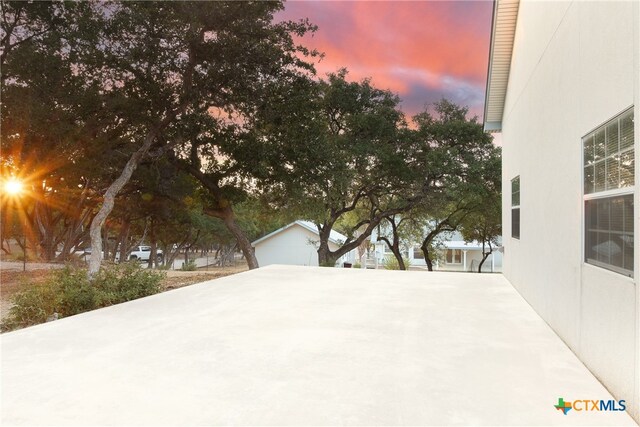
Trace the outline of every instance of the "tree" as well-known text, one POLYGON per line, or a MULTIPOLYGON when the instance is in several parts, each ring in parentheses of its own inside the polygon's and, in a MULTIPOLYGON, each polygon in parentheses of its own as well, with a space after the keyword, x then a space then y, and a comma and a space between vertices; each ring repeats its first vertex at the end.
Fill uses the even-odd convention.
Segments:
POLYGON ((425 232, 421 238, 421 242, 420 247, 424 255, 425 262, 429 271, 433 271, 433 255, 438 239, 442 234, 454 232, 459 228, 463 220, 471 213, 479 208, 478 202, 472 196, 471 200, 462 198, 457 200, 453 199, 446 200, 442 200, 443 203, 434 203, 429 209, 424 211, 419 214, 424 220, 424 226, 423 231, 425 232))
POLYGON ((498 238, 502 235, 501 218, 501 197, 499 191, 485 193, 479 208, 465 218, 461 226, 462 237, 468 242, 473 241, 481 242, 482 246, 482 258, 478 266, 478 273, 481 273, 483 264, 498 246, 498 238))
POLYGON ((349 83, 345 69, 316 83, 282 88, 282 103, 274 102, 261 109, 262 126, 255 126, 262 132, 256 138, 265 149, 261 152, 263 161, 254 168, 265 173, 259 178, 259 186, 300 216, 316 222, 320 235, 318 253, 320 265, 333 265, 339 257, 361 245, 384 218, 404 211, 417 202, 425 185, 415 178, 414 171, 406 160, 409 156, 406 127, 402 113, 398 109, 399 98, 390 92, 377 89, 367 80, 349 83), (347 241, 337 250, 332 251, 329 246, 330 231, 335 227, 347 235, 347 241), (356 219, 352 221, 343 220, 348 216, 356 219))
MULTIPOLYGON (((89 271, 94 275, 100 264, 102 241, 101 230, 114 207, 118 195, 128 182, 141 161, 149 155, 161 156, 174 146, 184 143, 191 135, 182 136, 185 124, 214 110, 232 114, 239 120, 252 109, 253 98, 260 95, 266 82, 313 69, 300 56, 316 54, 294 43, 292 35, 301 36, 313 28, 307 21, 273 23, 273 14, 282 8, 282 2, 164 2, 160 3, 91 1, 74 7, 45 8, 37 4, 5 4, 13 18, 7 20, 6 29, 18 34, 12 27, 23 28, 14 22, 30 22, 28 29, 34 36, 3 38, 3 58, 16 87, 24 86, 31 90, 34 79, 50 73, 33 73, 14 59, 5 61, 7 45, 15 58, 35 51, 41 63, 67 85, 43 98, 39 92, 37 101, 46 108, 70 113, 69 128, 86 133, 84 140, 89 146, 108 147, 113 161, 104 164, 117 172, 109 174, 109 183, 101 189, 102 203, 92 220, 90 233, 93 249, 89 271), (50 33, 49 22, 61 21, 54 35, 46 39, 40 35, 50 33), (41 20, 23 18, 30 15, 45 17, 41 20)), ((242 232, 236 227, 235 218, 225 209, 225 223, 242 241, 242 232)), ((241 245, 249 260, 253 257, 243 241, 241 245)))
MULTIPOLYGON (((101 69, 94 67, 105 79, 116 73, 114 87, 121 83, 125 89, 134 90, 136 99, 145 94, 144 102, 148 112, 144 118, 142 143, 129 159, 119 176, 106 191, 102 207, 92 222, 91 236, 94 246, 100 243, 100 229, 113 206, 115 196, 130 178, 138 163, 161 137, 174 143, 183 142, 178 124, 193 116, 200 117, 214 108, 229 112, 236 111, 243 112, 263 81, 310 67, 296 56, 297 52, 308 53, 294 45, 291 33, 301 35, 312 28, 305 22, 272 23, 273 13, 282 8, 282 3, 260 2, 250 3, 213 2, 209 3, 165 3, 159 4, 121 3, 105 22, 106 49, 100 52, 105 59, 100 65, 108 65, 107 74, 101 69)), ((220 217, 237 239, 251 269, 258 266, 250 244, 237 225, 231 206, 224 200, 215 200, 216 209, 211 211, 220 217)), ((99 252, 93 251, 89 271, 96 272, 99 265, 99 252)), ((207 179, 203 183, 216 199, 220 195, 207 179)), ((192 165, 191 171, 198 180, 202 171, 196 171, 197 165, 192 165)))
POLYGON ((491 136, 485 133, 476 116, 468 118, 468 110, 443 99, 433 105, 433 113, 428 110, 415 117, 417 138, 426 144, 427 160, 424 165, 425 170, 440 170, 437 191, 433 191, 413 213, 425 223, 425 231, 421 245, 429 272, 433 269, 432 256, 434 244, 441 233, 457 231, 469 215, 482 211, 485 196, 499 190, 501 178, 500 157, 500 149, 493 145, 491 136))
POLYGON ((76 13, 86 5, 57 2, 40 2, 34 5, 23 1, 11 1, 3 0, 0 4, 0 28, 2 32, 0 39, 0 69, 2 69, 2 82, 14 76, 5 68, 11 61, 14 51, 24 45, 49 44, 55 39, 50 36, 62 28, 65 24, 65 20, 70 13, 76 13))
POLYGON ((421 236, 424 228, 424 223, 411 210, 402 214, 385 217, 385 221, 378 225, 377 234, 378 240, 385 242, 392 252, 396 260, 400 270, 406 270, 405 259, 402 255, 402 248, 406 251, 410 248, 408 246, 417 240, 417 236, 421 236))
MULTIPOLYGON (((356 126, 355 141, 366 144, 365 150, 358 144, 349 144, 348 148, 355 151, 355 160, 346 161, 346 165, 358 164, 361 159, 357 156, 364 151, 366 159, 362 163, 371 165, 362 169, 355 169, 357 173, 349 177, 348 190, 328 198, 327 213, 320 228, 322 232, 330 229, 345 212, 362 212, 360 221, 343 231, 351 238, 352 231, 364 227, 364 232, 334 253, 319 251, 320 258, 327 265, 335 261, 335 257, 343 254, 368 235, 382 220, 391 218, 395 226, 394 242, 389 246, 398 254, 399 225, 404 221, 416 220, 410 214, 421 210, 431 216, 438 211, 437 206, 451 208, 451 201, 457 202, 457 207, 467 211, 477 204, 472 194, 486 184, 500 178, 499 167, 496 174, 495 159, 499 157, 489 135, 485 134, 477 118, 467 118, 468 109, 443 100, 434 105, 435 116, 427 110, 413 118, 417 126, 415 130, 404 127, 402 121, 394 121, 394 131, 387 131, 386 138, 361 132, 356 126)), ((380 126, 381 116, 359 117, 371 130, 373 122, 380 126)), ((448 225, 462 217, 455 209, 444 217, 448 225)), ((443 230, 441 226, 431 237, 443 230)), ((388 108, 384 117, 390 117, 388 108)), ((340 129, 350 129, 345 125, 340 129)), ((345 131, 348 141, 350 135, 345 131)))
POLYGON ((47 260, 53 260, 57 246, 62 245, 61 259, 66 258, 71 250, 85 239, 85 227, 94 214, 91 201, 95 202, 95 188, 99 188, 104 173, 92 164, 93 157, 104 157, 95 147, 111 139, 112 135, 97 135, 95 130, 106 125, 109 121, 99 107, 99 94, 95 86, 85 84, 84 77, 72 71, 74 60, 65 40, 76 30, 67 24, 73 20, 83 20, 91 14, 89 3, 39 2, 35 3, 3 1, 1 19, 2 30, 1 49, 2 86, 1 107, 3 160, 31 190, 22 203, 29 203, 28 228, 33 238, 35 249, 47 260))

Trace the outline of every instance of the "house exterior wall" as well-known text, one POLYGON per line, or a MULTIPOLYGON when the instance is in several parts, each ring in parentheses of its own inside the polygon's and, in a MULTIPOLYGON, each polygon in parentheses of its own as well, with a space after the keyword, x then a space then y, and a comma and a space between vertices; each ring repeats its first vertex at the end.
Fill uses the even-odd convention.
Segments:
MULTIPOLYGON (((259 265, 262 267, 273 264, 312 266, 318 266, 317 243, 313 243, 319 241, 319 236, 296 224, 269 238, 260 242, 255 245, 255 252, 259 265)), ((329 246, 332 251, 336 250, 338 246, 330 242, 329 246)))
MULTIPOLYGON (((478 265, 482 259, 482 250, 466 250, 466 270, 464 264, 464 251, 463 249, 462 260, 462 264, 451 264, 444 262, 439 262, 438 265, 437 270, 442 271, 457 271, 476 272, 478 265)), ((483 265, 482 272, 492 272, 492 257, 494 265, 493 272, 497 272, 501 271, 502 265, 501 253, 496 250, 487 258, 483 265)))
POLYGON ((617 398, 626 400, 628 411, 639 421, 640 388, 640 295, 638 283, 640 264, 640 200, 639 196, 640 118, 640 7, 639 2, 541 2, 524 0, 520 4, 508 87, 502 124, 503 156, 503 186, 504 274, 511 283, 617 398), (635 254, 634 277, 628 277, 584 263, 584 223, 582 187, 582 136, 632 106, 634 110, 635 152, 634 238, 635 254), (511 238, 511 207, 510 180, 520 175, 520 239, 511 238))
MULTIPOLYGON (((463 256, 462 263, 458 264, 449 264, 440 260, 434 269, 441 271, 463 271, 467 272, 472 271, 477 271, 477 266, 482 259, 482 249, 466 249, 466 270, 464 266, 464 253, 463 256), (473 266, 473 270, 470 268, 473 266)), ((498 250, 494 250, 491 255, 490 254, 483 265, 482 272, 501 272, 502 270, 502 253, 498 250), (492 270, 492 261, 493 263, 493 271, 492 270)), ((412 266, 426 266, 426 261, 422 258, 414 258, 417 250, 421 255, 421 251, 414 249, 413 251, 409 250, 409 260, 412 266)))

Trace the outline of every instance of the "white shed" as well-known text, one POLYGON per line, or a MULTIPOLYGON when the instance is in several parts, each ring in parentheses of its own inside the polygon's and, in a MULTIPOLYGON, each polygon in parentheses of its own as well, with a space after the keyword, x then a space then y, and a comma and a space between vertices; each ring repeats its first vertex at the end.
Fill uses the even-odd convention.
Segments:
MULTIPOLYGON (((319 266, 317 250, 319 243, 319 233, 316 225, 310 221, 297 220, 253 242, 258 263, 261 267, 273 264, 312 266, 319 266)), ((339 232, 332 230, 330 235, 329 244, 330 250, 335 251, 348 239, 339 232)), ((341 265, 345 262, 351 262, 355 259, 353 250, 338 260, 337 265, 341 265)))

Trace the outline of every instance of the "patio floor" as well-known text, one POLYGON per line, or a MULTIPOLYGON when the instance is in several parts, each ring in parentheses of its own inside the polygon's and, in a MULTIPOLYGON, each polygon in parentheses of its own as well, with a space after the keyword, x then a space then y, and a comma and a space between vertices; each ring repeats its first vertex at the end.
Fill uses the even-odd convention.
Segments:
POLYGON ((569 401, 576 399, 612 399, 608 392, 505 280, 502 275, 484 274, 407 272, 271 266, 2 335, 1 411, 3 424, 244 425, 292 425, 636 425, 625 412, 570 412, 566 415, 554 408, 560 396, 569 401))

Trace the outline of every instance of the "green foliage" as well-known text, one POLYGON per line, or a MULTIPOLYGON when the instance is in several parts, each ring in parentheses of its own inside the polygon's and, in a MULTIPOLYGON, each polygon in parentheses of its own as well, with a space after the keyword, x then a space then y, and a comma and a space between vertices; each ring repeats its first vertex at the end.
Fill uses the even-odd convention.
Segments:
POLYGON ((465 241, 476 241, 482 244, 482 253, 483 257, 479 265, 478 270, 480 274, 483 264, 491 253, 498 247, 499 239, 502 233, 501 214, 501 195, 499 191, 487 192, 481 200, 480 210, 472 213, 465 218, 461 225, 461 232, 465 241))
POLYGON ((9 315, 2 323, 1 328, 4 331, 11 330, 35 324, 42 323, 57 310, 60 303, 59 292, 54 283, 48 281, 44 284, 36 284, 29 286, 24 290, 13 296, 12 301, 13 305, 10 310, 9 315))
MULTIPOLYGON (((369 79, 351 82, 345 69, 316 80, 311 60, 319 55, 296 42, 302 35, 316 30, 307 20, 289 21, 274 19, 283 8, 283 2, 23 2, 2 2, 3 51, 0 57, 1 78, 0 141, 7 154, 0 159, 0 174, 36 169, 38 178, 26 210, 34 236, 30 246, 44 248, 44 258, 52 259, 59 242, 65 259, 77 248, 88 246, 86 232, 102 194, 145 140, 154 144, 119 195, 107 224, 122 246, 145 237, 165 248, 165 261, 170 258, 167 249, 178 243, 180 247, 238 245, 250 255, 250 241, 299 217, 313 220, 325 230, 338 229, 348 236, 345 246, 330 252, 326 234, 320 243, 321 265, 332 265, 339 256, 362 245, 380 222, 399 215, 394 240, 408 241, 432 219, 443 226, 423 239, 429 248, 439 232, 457 228, 470 210, 482 204, 474 196, 489 191, 499 192, 500 172, 499 153, 476 118, 468 118, 468 109, 444 100, 412 119, 416 126, 408 127, 396 94, 374 87, 369 79)), ((483 218, 475 218, 465 226, 465 234, 488 242, 483 235, 494 234, 496 223, 477 226, 483 218)), ((2 235, 20 237, 21 222, 3 206, 2 235)), ((80 288, 74 288, 73 305, 91 306, 91 297, 80 288)))
POLYGON ((181 268, 182 271, 196 271, 197 269, 197 265, 195 261, 196 260, 191 260, 186 263, 183 263, 182 267, 181 268))
POLYGON ((0 325, 3 331, 16 329, 44 322, 56 313, 60 317, 65 317, 155 294, 159 292, 164 273, 143 269, 136 263, 123 263, 102 268, 90 283, 86 270, 69 267, 55 271, 44 283, 26 284, 24 290, 14 295, 8 318, 0 325))
MULTIPOLYGON (((123 1, 103 2, 26 2, 3 1, 0 22, 3 48, 0 56, 2 105, 0 142, 7 153, 0 162, 13 171, 37 170, 37 200, 48 200, 39 207, 29 207, 33 230, 44 248, 53 248, 61 241, 63 259, 87 239, 86 231, 103 192, 120 173, 130 156, 149 140, 154 144, 144 163, 120 192, 108 229, 121 233, 123 239, 143 236, 148 222, 167 232, 155 239, 169 245, 184 240, 191 243, 199 238, 209 243, 214 238, 195 219, 182 215, 191 184, 161 163, 170 152, 178 157, 194 149, 208 166, 206 174, 215 184, 207 207, 220 210, 244 200, 253 182, 251 177, 239 173, 238 165, 250 162, 258 154, 241 136, 251 124, 251 116, 259 104, 269 102, 271 84, 289 84, 292 79, 313 74, 313 65, 304 59, 319 54, 300 45, 296 39, 316 29, 306 20, 284 21, 275 17, 283 8, 283 1, 255 2, 164 2, 152 3, 123 1), (97 168, 95 158, 102 159, 97 168)), ((55 249, 48 250, 47 258, 56 257, 55 249)))
MULTIPOLYGON (((389 270, 400 270, 400 266, 397 259, 396 258, 393 254, 390 254, 385 256, 385 258, 383 262, 384 269, 389 270)), ((406 268, 407 269, 411 266, 410 262, 408 258, 402 257, 404 258, 402 258, 406 268)))

